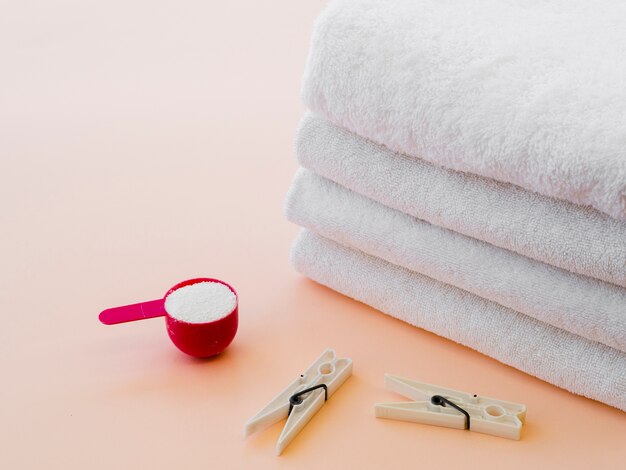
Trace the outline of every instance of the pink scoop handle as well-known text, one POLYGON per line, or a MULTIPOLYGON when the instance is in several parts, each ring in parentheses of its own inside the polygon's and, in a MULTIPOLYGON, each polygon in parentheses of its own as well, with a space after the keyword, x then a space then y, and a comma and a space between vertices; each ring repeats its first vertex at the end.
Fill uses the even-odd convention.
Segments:
POLYGON ((109 325, 134 321, 163 316, 166 315, 164 304, 164 299, 160 299, 156 300, 144 302, 135 304, 107 309, 101 312, 98 319, 104 324, 109 325))

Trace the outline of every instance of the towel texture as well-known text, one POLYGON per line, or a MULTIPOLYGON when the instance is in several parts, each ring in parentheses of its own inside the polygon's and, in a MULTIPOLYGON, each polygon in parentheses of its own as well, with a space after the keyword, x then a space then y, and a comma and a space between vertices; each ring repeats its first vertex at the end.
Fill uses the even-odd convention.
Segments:
POLYGON ((332 240, 466 291, 583 337, 626 351, 626 289, 594 279, 574 274, 519 255, 443 228, 438 227, 382 205, 338 185, 307 170, 301 169, 295 176, 286 203, 286 216, 293 222, 332 240))
POLYGON ((383 204, 431 223, 566 270, 603 280, 626 287, 626 222, 614 219, 596 210, 532 193, 512 185, 443 168, 418 159, 398 154, 334 125, 314 114, 308 114, 304 118, 299 129, 296 142, 296 155, 301 165, 356 192, 383 204))
POLYGON ((603 402, 626 411, 626 355, 614 349, 556 328, 456 288, 349 248, 305 231, 297 239, 292 249, 292 262, 298 271, 318 282, 395 317, 475 349, 498 360, 565 389, 603 402))
POLYGON ((305 74, 302 97, 309 108, 337 124, 394 150, 450 168, 508 182, 545 195, 592 206, 616 218, 626 219, 626 63, 623 59, 626 48, 626 2, 570 0, 332 0, 317 22, 305 74))

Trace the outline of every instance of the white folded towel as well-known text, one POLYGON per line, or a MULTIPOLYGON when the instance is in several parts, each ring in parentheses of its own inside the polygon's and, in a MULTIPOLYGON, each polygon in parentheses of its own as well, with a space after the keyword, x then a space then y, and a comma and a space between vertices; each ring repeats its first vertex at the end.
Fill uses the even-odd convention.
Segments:
POLYGON ((394 150, 451 168, 515 184, 545 195, 592 206, 612 216, 626 220, 626 64, 626 2, 574 0, 332 0, 316 23, 303 89, 303 99, 308 107, 334 123, 394 150))
POLYGON ((300 169, 294 179, 286 201, 286 215, 289 220, 334 241, 459 288, 575 334, 626 351, 626 289, 594 279, 565 271, 489 244, 428 223, 382 205, 304 169, 300 169))
POLYGON ((298 271, 318 282, 395 317, 475 349, 498 360, 572 392, 592 398, 626 411, 626 354, 606 346, 556 328, 456 288, 341 245, 308 232, 302 232, 292 247, 292 262, 298 271))
POLYGON ((532 193, 512 185, 443 168, 418 159, 395 153, 332 124, 318 116, 309 113, 303 119, 297 137, 296 152, 299 163, 321 175, 387 206, 429 222, 566 270, 603 280, 626 287, 626 222, 614 219, 596 210, 532 193))

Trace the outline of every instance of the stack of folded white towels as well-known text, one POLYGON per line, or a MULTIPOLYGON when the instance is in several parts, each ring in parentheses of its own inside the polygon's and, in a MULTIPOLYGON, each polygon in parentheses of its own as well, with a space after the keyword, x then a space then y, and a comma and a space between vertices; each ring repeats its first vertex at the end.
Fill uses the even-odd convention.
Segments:
POLYGON ((565 389, 626 410, 626 59, 626 3, 612 2, 609 9, 585 0, 341 0, 331 1, 316 23, 303 89, 304 100, 311 112, 304 117, 297 135, 298 170, 287 198, 287 218, 304 228, 293 246, 292 259, 297 270, 314 280, 402 320, 465 345, 565 389))

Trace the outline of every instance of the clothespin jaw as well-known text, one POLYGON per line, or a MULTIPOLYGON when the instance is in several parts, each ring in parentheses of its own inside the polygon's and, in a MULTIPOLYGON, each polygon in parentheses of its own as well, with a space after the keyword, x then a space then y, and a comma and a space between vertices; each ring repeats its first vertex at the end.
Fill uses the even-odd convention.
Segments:
POLYGON ((525 419, 526 405, 494 399, 395 376, 386 374, 385 379, 386 388, 417 401, 407 402, 398 402, 375 404, 375 417, 406 421, 468 430, 518 440, 521 436, 521 430, 525 419))
POLYGON ((345 382, 352 372, 352 360, 348 358, 337 358, 333 349, 327 349, 322 354, 311 366, 277 395, 262 409, 245 424, 244 433, 246 437, 283 419, 288 418, 276 445, 276 454, 280 455, 287 446, 322 406, 327 399, 345 382))

